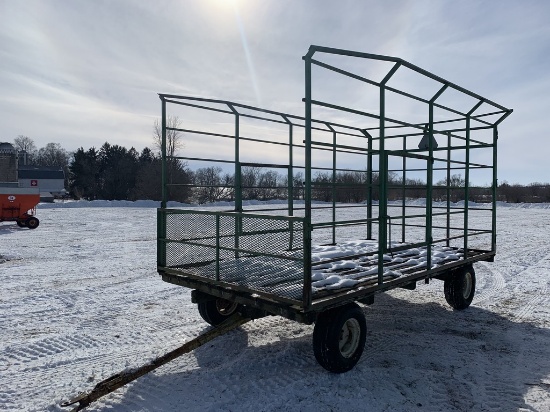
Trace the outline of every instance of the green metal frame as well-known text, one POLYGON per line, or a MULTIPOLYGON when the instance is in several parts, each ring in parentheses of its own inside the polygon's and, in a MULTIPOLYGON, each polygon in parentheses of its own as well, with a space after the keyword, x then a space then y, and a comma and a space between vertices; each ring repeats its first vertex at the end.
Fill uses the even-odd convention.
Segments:
MULTIPOLYGON (((162 106, 162 202, 158 214, 158 269, 166 281, 200 289, 215 296, 228 298, 290 317, 302 316, 301 320, 312 320, 307 314, 351 299, 355 300, 418 280, 442 276, 460 266, 480 260, 492 260, 496 252, 496 206, 498 125, 513 111, 398 58, 317 46, 311 46, 305 57, 305 116, 301 117, 222 100, 160 94, 162 106), (359 227, 367 239, 374 239, 374 225, 378 225, 377 281, 358 291, 341 291, 319 300, 311 293, 311 252, 315 234, 329 230, 326 243, 337 244, 342 241, 340 228, 359 227), (166 163, 175 160, 230 165, 234 172, 234 207, 232 211, 180 210, 167 208, 169 186, 180 184, 167 182, 166 163), (378 114, 315 99, 313 85, 314 69, 333 73, 378 88, 378 114), (242 168, 251 165, 287 170, 286 203, 281 207, 255 209, 244 204, 242 168), (228 280, 226 266, 242 264, 245 259, 273 259, 282 266, 300 263, 300 269, 285 281, 300 285, 301 293, 296 296, 253 286, 248 280, 259 274, 243 273, 243 281, 228 280), (166 152, 166 130, 180 131, 183 135, 233 140, 234 156, 224 159, 194 155, 186 145, 186 155, 170 157, 166 152), (193 108, 234 118, 233 134, 203 129, 182 128, 172 129, 167 127, 168 106, 193 108), (404 249, 426 247, 428 261, 426 270, 412 272, 398 280, 387 280, 385 255, 404 249), (390 67, 379 82, 321 61, 327 56, 389 63, 390 67), (429 99, 392 86, 394 75, 404 70, 411 71, 440 85, 429 99), (396 95, 426 105, 426 120, 414 122, 387 116, 389 95, 396 95), (286 159, 276 164, 245 162, 241 155, 242 145, 250 143, 260 144, 268 150, 286 147, 286 159), (492 170, 489 206, 469 206, 472 191, 470 179, 472 170, 492 170), (286 142, 243 135, 241 126, 249 118, 267 125, 283 125, 289 130, 286 142), (437 244, 460 249, 464 255, 464 260, 433 268, 431 263, 432 247, 437 244), (449 90, 460 93, 476 102, 467 112, 439 103, 440 98, 449 90), (352 186, 364 191, 367 197, 362 205, 337 203, 338 189, 352 186), (184 225, 175 215, 202 222, 206 235, 197 240, 191 233, 181 233, 170 225, 184 225), (313 118, 313 111, 320 108, 334 114, 334 119, 349 115, 364 119, 363 127, 313 118), (434 184, 434 172, 444 172, 448 183, 454 171, 464 172, 464 187, 439 187, 434 184), (337 182, 337 175, 344 172, 365 174, 365 181, 359 184, 337 182), (364 169, 353 168, 338 159, 338 155, 356 154, 364 159, 364 169), (189 257, 191 252, 214 257, 215 277, 205 276, 209 260, 196 262, 189 257), (413 189, 422 189, 426 199, 425 206, 409 205, 408 194, 413 189), (470 227, 471 213, 491 213, 486 227, 470 227), (302 171, 304 176, 303 203, 295 200, 298 189, 293 184, 295 171, 302 171), (332 199, 326 204, 313 203, 313 187, 326 189, 332 199), (491 159, 482 163, 472 161, 471 151, 487 148, 492 151, 491 159), (470 247, 470 240, 476 236, 489 236, 490 246, 482 249, 470 247), (329 173, 332 180, 323 186, 315 180, 313 173, 329 173), (424 172, 425 185, 411 185, 409 176, 424 172), (359 208, 357 219, 342 217, 338 211, 359 208), (458 191, 463 191, 464 204, 452 203, 451 196, 458 191), (271 251, 268 243, 262 244, 262 237, 273 240, 281 247, 271 251), (444 194, 445 202, 442 206, 433 202, 435 192, 444 194), (401 229, 400 244, 392 243, 392 230, 401 229), (475 137, 484 130, 492 131, 492 140, 475 137), (427 136, 427 147, 412 147, 423 136, 427 136), (436 110, 452 116, 443 120, 436 118, 436 110), (304 131, 304 141, 296 141, 296 130, 304 131), (390 179, 391 173, 399 173, 402 179, 396 183, 390 179), (313 132, 329 136, 324 140, 314 140, 313 132), (329 164, 319 161, 327 152, 331 154, 329 164), (465 152, 463 161, 454 157, 454 151, 465 152), (173 262, 174 249, 178 251, 179 266, 173 262), (320 219, 329 208, 330 220, 320 219), (352 140, 354 144, 340 143, 342 138, 352 140), (391 165, 394 158, 400 161, 397 168, 391 165), (192 260, 191 266, 183 264, 187 258, 192 260), (454 218, 462 221, 458 226, 453 223, 454 218), (418 235, 418 228, 423 229, 423 237, 418 235), (297 154, 303 162, 296 162, 297 154), (298 236, 300 245, 294 245, 298 236), (434 237, 435 232, 445 234, 434 237), (233 239, 230 247, 227 238, 233 239)), ((274 270, 261 276, 276 285, 279 274, 274 270)))

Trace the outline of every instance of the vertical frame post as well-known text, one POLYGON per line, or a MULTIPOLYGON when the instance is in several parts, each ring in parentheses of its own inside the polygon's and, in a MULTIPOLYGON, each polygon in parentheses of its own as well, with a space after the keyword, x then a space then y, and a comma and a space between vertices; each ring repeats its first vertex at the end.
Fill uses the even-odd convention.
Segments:
POLYGON ((303 226, 304 236, 304 243, 303 247, 304 259, 304 276, 303 299, 304 310, 308 310, 311 306, 312 300, 311 257, 311 239, 312 235, 311 220, 311 169, 312 165, 311 150, 312 102, 312 81, 311 58, 315 52, 311 47, 304 58, 305 64, 305 131, 305 178, 304 199, 305 209, 303 226))
MULTIPOLYGON (((293 217, 294 211, 293 207, 294 195, 294 186, 293 163, 293 125, 286 115, 281 115, 289 127, 289 143, 288 141, 289 148, 288 157, 289 161, 287 173, 287 191, 288 201, 287 199, 288 215, 293 217)), ((293 250, 294 232, 294 224, 292 220, 289 220, 289 250, 293 250)))
POLYGON ((407 136, 403 136, 403 153, 402 166, 403 170, 402 177, 402 213, 401 211, 402 217, 401 219, 402 223, 402 237, 401 242, 405 244, 406 236, 405 230, 406 218, 405 216, 406 212, 406 182, 407 176, 406 172, 407 162, 407 158, 405 154, 407 150, 407 136))
POLYGON ((471 117, 474 112, 483 104, 483 100, 480 100, 466 115, 466 143, 465 176, 465 188, 464 225, 464 259, 468 258, 469 225, 469 213, 470 183, 470 173, 471 129, 471 117))
POLYGON ((469 188, 470 166, 470 133, 471 121, 469 113, 466 119, 466 143, 465 166, 465 170, 464 209, 464 246, 463 244, 464 252, 464 259, 468 258, 468 239, 469 235, 468 231, 469 225, 469 188))
POLYGON ((387 239, 387 227, 388 221, 387 206, 388 161, 388 156, 385 150, 385 98, 386 84, 401 65, 398 61, 392 68, 384 78, 379 86, 380 90, 379 137, 379 165, 379 193, 379 214, 378 218, 379 222, 378 261, 378 283, 380 286, 383 282, 384 265, 384 253, 388 250, 387 239))
POLYGON ((167 193, 166 177, 167 173, 166 158, 166 101, 164 96, 160 96, 161 100, 161 113, 162 117, 161 122, 162 126, 161 147, 161 208, 157 213, 157 265, 160 267, 166 267, 166 251, 167 247, 166 242, 166 223, 167 217, 166 210, 168 194, 167 193))
POLYGON ((434 144, 435 140, 434 135, 434 103, 448 87, 448 85, 444 84, 429 101, 429 116, 428 139, 429 158, 427 168, 427 183, 426 216, 426 225, 425 240, 427 244, 427 271, 431 270, 431 265, 433 237, 433 176, 434 154, 434 144))
POLYGON ((367 137, 368 141, 367 168, 367 240, 372 240, 372 212, 373 202, 372 198, 373 170, 372 172, 373 164, 373 156, 372 152, 373 148, 372 135, 366 130, 362 130, 362 133, 367 137))
POLYGON ((288 143, 289 147, 288 158, 289 160, 287 178, 288 202, 288 213, 291 217, 293 214, 294 186, 293 165, 293 125, 288 118, 289 117, 282 115, 283 118, 289 127, 289 141, 288 143))
POLYGON ((162 268, 166 267, 166 220, 167 214, 166 209, 162 208, 157 210, 157 267, 162 268))
POLYGON ((493 128, 493 161, 492 165, 493 169, 492 184, 492 228, 491 251, 496 253, 496 237, 497 239, 496 227, 497 189, 498 185, 497 174, 497 151, 498 131, 498 127, 496 124, 493 128))
POLYGON ((163 96, 161 96, 162 108, 162 125, 161 148, 161 162, 162 166, 161 170, 162 192, 161 208, 166 208, 168 195, 167 190, 167 168, 166 145, 166 102, 163 96))
POLYGON ((336 245, 336 193, 337 167, 336 169, 337 155, 336 147, 337 141, 337 134, 333 127, 330 124, 326 123, 327 128, 332 132, 332 188, 331 192, 332 202, 332 245, 336 245))
POLYGON ((220 215, 218 214, 215 216, 216 220, 216 266, 215 273, 216 281, 220 281, 220 215))
POLYGON ((427 244, 427 257, 426 267, 428 271, 431 269, 431 265, 433 236, 432 232, 433 220, 433 171, 434 157, 433 153, 434 147, 433 148, 434 134, 433 120, 434 101, 432 100, 429 104, 429 112, 428 143, 429 157, 427 167, 427 180, 426 203, 426 220, 425 241, 427 244))
POLYGON ((449 247, 450 245, 450 205, 451 201, 450 197, 451 195, 450 183, 451 179, 451 134, 449 131, 447 134, 447 165, 446 176, 447 180, 446 191, 446 246, 449 247))
POLYGON ((237 215, 235 217, 235 236, 234 243, 236 251, 235 252, 235 259, 239 259, 240 235, 242 231, 242 215, 243 210, 242 203, 242 182, 240 158, 240 119, 238 111, 231 104, 227 104, 228 106, 235 116, 234 137, 234 141, 235 181, 234 185, 235 195, 235 211, 237 215))

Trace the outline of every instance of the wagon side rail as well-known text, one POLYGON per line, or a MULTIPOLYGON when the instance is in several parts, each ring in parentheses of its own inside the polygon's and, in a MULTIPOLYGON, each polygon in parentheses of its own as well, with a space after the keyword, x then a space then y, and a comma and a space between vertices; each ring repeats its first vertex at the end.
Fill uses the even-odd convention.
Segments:
POLYGON ((158 208, 157 259, 158 271, 187 277, 218 287, 244 292, 250 295, 307 309, 311 304, 311 275, 310 244, 303 218, 290 216, 278 216, 232 212, 158 208))

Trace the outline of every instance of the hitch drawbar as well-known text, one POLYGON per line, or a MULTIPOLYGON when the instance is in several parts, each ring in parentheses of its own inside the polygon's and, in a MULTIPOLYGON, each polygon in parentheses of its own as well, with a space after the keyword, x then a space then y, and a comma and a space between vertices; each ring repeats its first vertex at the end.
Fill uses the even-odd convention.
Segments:
POLYGON ((234 329, 251 320, 252 319, 236 313, 224 321, 224 322, 194 339, 171 351, 136 369, 122 372, 114 375, 98 383, 91 391, 82 393, 65 402, 61 403, 62 408, 76 405, 70 412, 80 411, 91 404, 91 403, 125 385, 169 362, 184 354, 189 352, 201 346, 217 337, 234 329))

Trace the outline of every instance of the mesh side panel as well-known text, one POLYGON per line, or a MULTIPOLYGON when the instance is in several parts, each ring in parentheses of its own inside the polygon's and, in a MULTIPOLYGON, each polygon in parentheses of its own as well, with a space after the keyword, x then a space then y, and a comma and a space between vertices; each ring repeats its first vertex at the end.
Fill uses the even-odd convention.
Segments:
POLYGON ((216 216, 212 215, 194 214, 166 214, 166 238, 170 240, 177 240, 188 241, 196 243, 207 244, 215 246, 216 242, 215 238, 216 234, 216 216))
POLYGON ((166 246, 166 263, 167 267, 181 269, 191 274, 211 278, 215 278, 215 270, 208 270, 208 266, 216 262, 216 252, 214 248, 204 247, 193 245, 178 243, 168 242, 166 246))
POLYGON ((301 300, 303 285, 303 223, 299 221, 266 218, 241 215, 219 215, 188 212, 189 213, 166 213, 166 266, 215 282, 218 275, 220 281, 237 285, 248 289, 252 292, 263 292, 286 298, 301 300))

